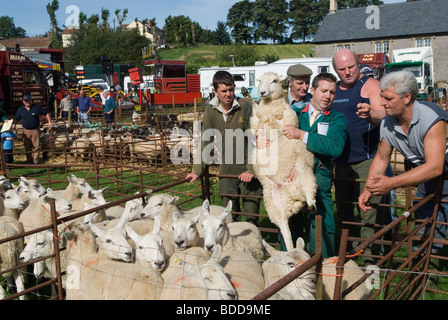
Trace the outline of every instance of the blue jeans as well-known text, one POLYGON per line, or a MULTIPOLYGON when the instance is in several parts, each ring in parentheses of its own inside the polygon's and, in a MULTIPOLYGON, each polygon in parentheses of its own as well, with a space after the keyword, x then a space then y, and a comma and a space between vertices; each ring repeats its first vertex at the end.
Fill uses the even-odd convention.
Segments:
MULTIPOLYGON (((415 219, 426 220, 432 217, 433 213, 434 206, 434 202, 429 201, 420 208, 414 214, 415 219)), ((437 215, 437 222, 448 222, 448 203, 441 202, 439 205, 439 209, 437 215)), ((447 225, 442 225, 436 224, 435 229, 434 239, 446 240, 447 225)), ((425 237, 429 236, 431 225, 432 224, 428 224, 420 230, 417 234, 418 235, 425 237)), ((443 244, 434 243, 432 250, 439 251, 443 246, 443 244)), ((415 196, 424 198, 426 195, 422 194, 418 189, 415 196)), ((442 196, 442 200, 448 200, 448 196, 442 196)), ((421 223, 416 223, 415 226, 417 227, 421 223)), ((419 201, 414 201, 414 206, 417 202, 419 201)))

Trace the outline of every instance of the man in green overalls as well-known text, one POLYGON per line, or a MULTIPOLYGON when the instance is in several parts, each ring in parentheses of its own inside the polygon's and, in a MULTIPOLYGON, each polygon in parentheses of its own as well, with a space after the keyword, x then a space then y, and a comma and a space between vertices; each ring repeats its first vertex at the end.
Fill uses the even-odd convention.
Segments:
POLYGON ((310 103, 296 111, 299 119, 299 128, 290 126, 283 129, 287 139, 300 139, 307 145, 307 149, 315 154, 315 165, 314 170, 318 187, 316 195, 317 213, 298 213, 290 218, 289 222, 294 244, 298 237, 303 235, 299 232, 304 228, 308 238, 307 245, 307 251, 311 254, 315 254, 315 214, 321 215, 323 223, 322 230, 322 253, 324 258, 335 256, 335 225, 331 187, 332 186, 333 164, 334 159, 342 153, 346 140, 347 122, 345 116, 330 109, 336 93, 336 77, 328 73, 322 73, 314 77, 310 91, 313 97, 310 103), (304 214, 304 220, 303 225, 299 217, 304 214))

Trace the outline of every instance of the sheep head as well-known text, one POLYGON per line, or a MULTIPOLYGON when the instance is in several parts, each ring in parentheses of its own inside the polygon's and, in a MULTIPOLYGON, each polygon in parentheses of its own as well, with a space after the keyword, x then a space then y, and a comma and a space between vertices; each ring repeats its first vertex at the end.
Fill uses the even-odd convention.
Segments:
POLYGON ((227 216, 230 214, 232 207, 232 203, 233 202, 229 201, 226 208, 223 213, 218 216, 214 216, 210 214, 210 208, 209 201, 205 200, 203 204, 203 211, 205 219, 203 220, 202 224, 204 232, 204 249, 210 253, 211 253, 219 243, 221 245, 225 243, 229 235, 229 232, 226 221, 227 216))
POLYGON ((160 227, 161 227, 159 218, 155 216, 153 230, 149 233, 143 236, 139 235, 128 225, 126 225, 126 231, 130 238, 135 242, 136 248, 136 256, 137 260, 151 265, 155 271, 162 271, 166 265, 165 261, 166 255, 165 249, 163 245, 163 240, 160 234, 160 227))
POLYGON ((179 212, 173 212, 173 222, 172 227, 173 231, 173 235, 176 249, 179 250, 183 250, 190 246, 192 246, 194 242, 197 242, 199 238, 199 233, 197 228, 197 224, 199 220, 201 213, 200 211, 195 217, 189 219, 181 218, 179 212))
POLYGON ((283 85, 284 87, 285 78, 282 78, 277 74, 273 72, 267 72, 260 77, 259 82, 260 80, 259 87, 259 96, 260 100, 276 100, 284 97, 284 92, 283 85))

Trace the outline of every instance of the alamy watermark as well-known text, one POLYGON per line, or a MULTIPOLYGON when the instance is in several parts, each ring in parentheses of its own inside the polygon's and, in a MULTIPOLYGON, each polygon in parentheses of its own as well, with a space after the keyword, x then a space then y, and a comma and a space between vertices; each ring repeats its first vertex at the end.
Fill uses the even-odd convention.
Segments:
POLYGON ((366 14, 370 14, 368 18, 366 19, 365 24, 367 29, 371 30, 376 29, 380 29, 380 10, 378 7, 374 5, 369 5, 371 6, 366 7, 366 14))

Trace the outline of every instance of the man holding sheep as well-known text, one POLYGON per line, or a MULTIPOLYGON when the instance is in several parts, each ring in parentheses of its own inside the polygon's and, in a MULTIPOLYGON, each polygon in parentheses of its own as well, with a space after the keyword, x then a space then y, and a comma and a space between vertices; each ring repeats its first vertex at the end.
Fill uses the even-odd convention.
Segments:
MULTIPOLYGON (((202 151, 212 143, 218 144, 217 148, 219 157, 214 159, 205 159, 201 156, 201 163, 194 164, 193 171, 185 177, 192 183, 200 177, 207 163, 211 161, 219 164, 219 175, 237 175, 238 179, 225 177, 219 178, 219 191, 223 194, 222 199, 223 206, 227 206, 228 201, 232 201, 233 211, 240 212, 240 200, 234 195, 252 196, 256 197, 242 197, 242 212, 252 214, 245 217, 247 222, 258 223, 259 204, 262 193, 262 188, 259 180, 254 177, 254 170, 248 159, 248 137, 244 137, 244 143, 240 144, 236 136, 238 132, 244 133, 250 129, 250 119, 252 115, 252 105, 245 99, 235 97, 235 83, 232 75, 226 71, 218 71, 213 78, 213 84, 216 95, 206 106, 204 114, 202 132, 202 151), (214 141, 206 142, 207 138, 214 141)), ((240 220, 241 215, 234 215, 234 220, 240 220)))
MULTIPOLYGON (((346 140, 347 122, 344 115, 331 109, 332 104, 335 97, 337 80, 334 75, 327 73, 322 73, 314 77, 310 91, 313 97, 310 103, 296 111, 299 121, 299 128, 288 126, 283 129, 287 139, 300 139, 307 145, 307 149, 315 154, 314 171, 318 188, 316 195, 317 213, 322 216, 323 225, 322 229, 323 239, 322 243, 323 257, 332 257, 335 253, 335 224, 331 189, 334 158, 338 157, 343 151, 346 140)), ((308 235, 307 251, 311 254, 315 253, 315 213, 304 213, 304 226, 300 224, 300 213, 291 217, 289 222, 294 244, 304 227, 308 235)))

